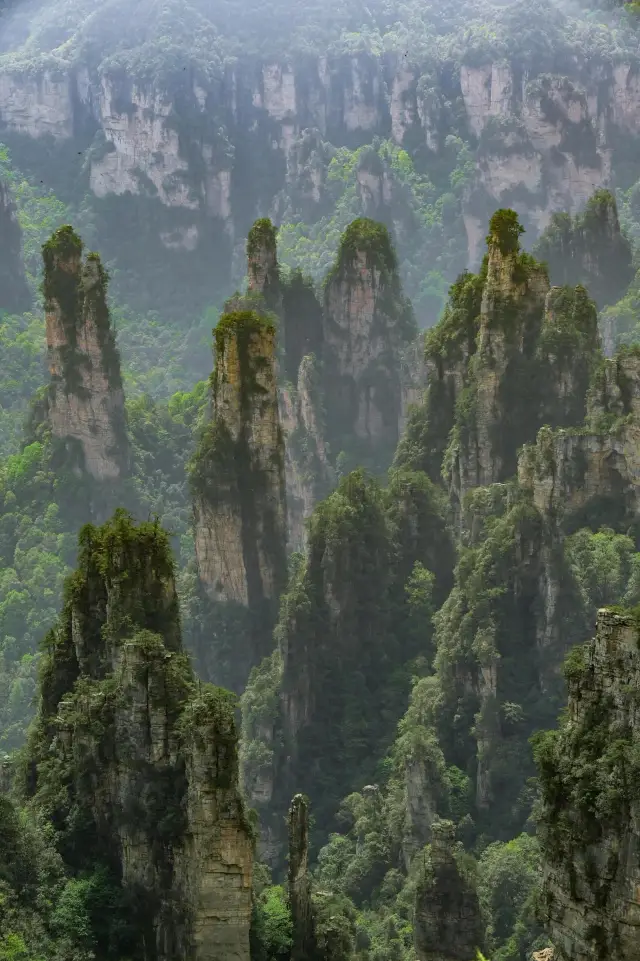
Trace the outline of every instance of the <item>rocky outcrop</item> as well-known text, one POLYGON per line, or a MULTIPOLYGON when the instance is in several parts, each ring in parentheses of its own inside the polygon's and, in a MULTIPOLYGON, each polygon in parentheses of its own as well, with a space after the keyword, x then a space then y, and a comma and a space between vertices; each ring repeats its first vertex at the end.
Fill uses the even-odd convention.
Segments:
POLYGON ((0 179, 0 242, 2 246, 2 258, 0 262, 0 312, 17 313, 25 310, 29 307, 32 298, 27 285, 22 257, 22 237, 16 210, 7 185, 0 179))
POLYGON ((181 643, 177 596, 167 535, 154 522, 137 525, 122 511, 107 524, 83 529, 77 570, 69 580, 64 610, 46 642, 39 714, 29 740, 29 791, 35 804, 54 822, 63 856, 73 871, 104 871, 105 882, 122 891, 134 922, 130 952, 148 961, 248 961, 253 850, 251 833, 239 789, 233 700, 227 692, 196 681, 181 643))
MULTIPOLYGON (((451 547, 436 491, 424 475, 395 474, 385 495, 359 470, 342 479, 336 490, 317 506, 310 520, 305 555, 295 566, 276 629, 277 649, 254 672, 242 698, 243 732, 242 765, 243 782, 250 804, 260 812, 263 856, 276 865, 283 857, 282 819, 294 789, 306 792, 313 800, 318 840, 331 823, 339 801, 360 785, 355 780, 374 774, 369 764, 383 738, 392 737, 390 714, 378 710, 387 673, 419 652, 413 651, 405 617, 406 584, 419 557, 435 574, 433 586, 436 604, 450 586, 451 547), (358 685, 358 722, 352 735, 353 681, 358 685)), ((419 633, 422 652, 424 634, 419 633)))
POLYGON ((282 312, 282 294, 277 256, 276 232, 270 220, 262 219, 255 222, 249 233, 247 243, 248 279, 248 294, 259 294, 264 300, 267 309, 281 316, 282 312))
POLYGON ((565 668, 569 689, 568 711, 558 730, 538 738, 536 749, 542 792, 539 833, 545 863, 542 904, 557 961, 594 961, 606 958, 615 961, 637 959, 640 922, 639 817, 636 786, 640 772, 639 753, 638 689, 640 682, 640 635, 636 614, 604 609, 598 612, 595 638, 571 653, 565 668))
POLYGON ((56 231, 43 247, 46 332, 51 381, 47 401, 47 420, 53 436, 65 445, 72 467, 98 481, 113 483, 126 475, 129 464, 129 446, 126 433, 123 390, 119 357, 106 303, 107 275, 97 254, 90 254, 82 261, 82 243, 71 227, 65 226, 56 231))
POLYGON ((587 520, 591 514, 616 528, 627 517, 630 522, 640 510, 640 465, 637 454, 640 437, 640 358, 635 350, 622 350, 616 357, 603 361, 595 372, 588 399, 587 421, 580 430, 559 430, 541 429, 534 445, 524 448, 519 461, 518 473, 520 485, 532 493, 533 501, 542 514, 564 524, 568 523, 571 517, 587 520))
POLYGON ((518 449, 533 440, 542 424, 581 426, 586 412, 586 396, 593 365, 601 358, 595 307, 583 287, 550 288, 545 267, 520 249, 521 226, 514 211, 502 210, 492 216, 487 240, 488 252, 479 275, 463 274, 451 288, 450 298, 440 323, 426 336, 426 387, 423 404, 416 406, 407 419, 407 430, 396 455, 396 464, 426 471, 436 483, 445 475, 455 511, 459 514, 470 490, 505 481, 516 474, 518 449))
POLYGON ((483 221, 496 206, 500 206, 517 190, 526 227, 538 235, 548 224, 552 213, 561 210, 576 212, 586 203, 595 188, 608 186, 611 178, 611 153, 602 134, 602 122, 597 99, 589 95, 580 81, 547 74, 532 76, 524 83, 519 79, 518 65, 503 63, 461 68, 461 86, 467 117, 478 138, 477 169, 466 195, 465 218, 471 264, 477 263, 480 257, 483 221))
MULTIPOLYGON (((200 578, 212 600, 234 603, 248 609, 264 625, 260 635, 266 645, 270 626, 276 614, 279 595, 286 583, 286 504, 283 437, 279 418, 276 373, 275 326, 258 312, 246 310, 223 314, 215 331, 216 363, 211 383, 212 417, 202 436, 192 463, 191 477, 194 511, 196 554, 200 578)), ((268 652, 269 647, 251 651, 249 668, 268 652)))
POLYGON ((292 961, 312 961, 316 952, 312 898, 308 859, 309 837, 309 811, 307 799, 302 795, 296 795, 292 800, 288 818, 289 838, 289 897, 293 926, 291 957, 292 961))
POLYGON ((395 254, 385 226, 366 219, 360 219, 353 222, 343 235, 335 264, 327 279, 325 287, 324 323, 326 390, 329 436, 335 451, 358 452, 360 463, 364 457, 378 464, 388 464, 398 442, 402 411, 402 391, 400 375, 400 352, 416 334, 411 307, 402 294, 395 254))
POLYGON ((630 242, 621 232, 615 196, 607 190, 599 190, 589 200, 583 212, 573 218, 567 213, 555 214, 536 245, 535 256, 547 263, 552 283, 562 286, 579 284, 586 287, 599 308, 615 303, 625 292, 634 275, 632 264, 632 248, 630 242))
MULTIPOLYGON (((525 71, 518 59, 459 61, 432 62, 408 51, 376 55, 363 52, 295 59, 241 60, 203 77, 196 58, 182 76, 168 80, 161 67, 154 81, 125 61, 117 68, 118 55, 88 68, 57 52, 55 72, 45 57, 41 69, 33 71, 33 50, 23 50, 31 70, 20 70, 20 55, 0 75, 0 120, 6 136, 53 137, 58 145, 78 144, 93 195, 101 199, 126 195, 156 200, 171 216, 158 216, 158 237, 168 249, 194 250, 207 244, 207 218, 215 217, 230 244, 245 231, 259 210, 276 210, 289 220, 301 217, 308 223, 324 213, 331 201, 325 188, 329 164, 336 147, 360 145, 387 136, 418 158, 444 155, 450 133, 469 142, 475 153, 475 173, 463 199, 470 265, 479 261, 484 223, 494 208, 511 203, 517 193, 527 229, 538 235, 555 211, 578 211, 597 187, 607 187, 612 177, 612 144, 638 134, 640 119, 637 104, 638 80, 633 64, 624 62, 583 70, 571 61, 563 64, 562 75, 548 73, 544 57, 525 71), (258 156, 263 175, 253 177, 258 156)), ((359 186, 375 204, 378 187, 364 170, 359 186)))
POLYGON ((449 821, 436 821, 432 826, 432 838, 423 870, 416 887, 414 917, 414 944, 417 957, 422 961, 470 961, 483 946, 484 930, 474 877, 469 876, 469 864, 463 865, 461 858, 462 846, 455 842, 455 825, 449 821))

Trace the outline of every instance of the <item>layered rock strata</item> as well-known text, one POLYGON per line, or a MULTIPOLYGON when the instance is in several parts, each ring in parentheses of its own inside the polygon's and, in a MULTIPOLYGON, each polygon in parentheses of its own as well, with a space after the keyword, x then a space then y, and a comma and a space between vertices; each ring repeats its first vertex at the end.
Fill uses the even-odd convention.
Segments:
POLYGON ((253 849, 251 832, 239 790, 233 701, 228 692, 197 682, 182 646, 173 565, 166 534, 154 523, 134 524, 125 512, 119 512, 103 527, 86 526, 81 534, 78 567, 68 582, 65 606, 58 623, 46 639, 39 714, 29 738, 29 791, 57 828, 62 855, 74 871, 101 869, 122 890, 135 915, 131 951, 147 961, 248 961, 253 849))

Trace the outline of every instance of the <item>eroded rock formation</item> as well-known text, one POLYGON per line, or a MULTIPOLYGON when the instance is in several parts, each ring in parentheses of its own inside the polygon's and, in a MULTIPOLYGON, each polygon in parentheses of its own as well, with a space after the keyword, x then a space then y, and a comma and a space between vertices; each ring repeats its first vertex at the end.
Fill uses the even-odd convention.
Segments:
MULTIPOLYGON (((450 132, 469 140, 475 150, 476 172, 463 200, 471 264, 479 260, 486 218, 517 192, 528 229, 542 231, 555 210, 579 211, 595 188, 610 184, 613 154, 607 134, 633 138, 640 126, 638 78, 631 63, 606 64, 591 72, 568 64, 562 75, 550 73, 544 60, 528 69, 525 80, 518 59, 455 64, 426 64, 405 55, 341 54, 294 63, 276 60, 231 65, 208 86, 190 72, 174 86, 122 75, 116 68, 61 67, 55 73, 44 66, 38 75, 7 71, 0 76, 0 119, 8 132, 36 138, 51 135, 60 145, 80 140, 91 149, 88 159, 90 186, 96 197, 143 196, 150 182, 165 210, 180 210, 180 217, 160 228, 162 243, 174 249, 193 251, 207 240, 206 214, 217 218, 230 248, 235 233, 246 229, 257 208, 267 209, 284 192, 295 214, 311 220, 326 207, 325 181, 331 153, 327 141, 337 147, 390 134, 395 144, 431 156, 441 156, 450 132), (270 177, 239 180, 254 169, 256 155, 269 169, 270 177), (180 117, 192 117, 192 129, 186 131, 180 117), (211 122, 211 117, 226 117, 224 127, 211 122)), ((364 169, 361 186, 370 199, 368 211, 375 209, 379 192, 364 169)))
POLYGON ((279 418, 276 370, 276 329, 269 319, 255 311, 242 310, 223 314, 215 331, 216 362, 211 381, 212 417, 201 438, 192 463, 191 478, 194 512, 196 554, 200 579, 211 601, 234 605, 248 611, 250 628, 242 628, 241 633, 250 635, 245 656, 238 656, 236 667, 243 684, 250 668, 271 650, 270 630, 277 614, 279 596, 286 583, 286 509, 284 441, 279 418))
POLYGON ((539 738, 536 748, 542 791, 542 807, 539 831, 545 863, 542 904, 557 961, 636 961, 638 954, 640 867, 640 839, 637 785, 640 774, 639 750, 638 691, 640 676, 640 632, 635 614, 606 609, 598 612, 595 638, 572 652, 565 668, 569 689, 568 711, 558 730, 539 738))
POLYGON ((547 263, 552 283, 562 286, 579 284, 586 287, 599 308, 615 303, 625 292, 634 275, 632 264, 632 248, 630 242, 621 232, 616 201, 612 192, 600 189, 590 198, 583 211, 573 218, 567 213, 555 214, 536 245, 535 256, 547 263))
POLYGON ((359 463, 368 461, 380 467, 388 464, 397 445, 402 414, 402 389, 400 373, 400 352, 417 334, 411 307, 402 294, 395 254, 385 226, 366 219, 353 221, 342 237, 336 261, 326 281, 324 310, 325 374, 329 434, 336 452, 345 451, 359 463))
POLYGON ((73 469, 86 473, 95 480, 112 483, 126 476, 129 464, 129 446, 126 432, 123 390, 119 357, 106 303, 107 275, 97 254, 89 254, 83 263, 82 242, 70 226, 65 226, 56 231, 43 247, 46 332, 51 381, 47 402, 47 418, 53 437, 65 444, 73 469))
POLYGON ((463 852, 460 844, 455 842, 455 825, 449 821, 435 821, 432 827, 432 837, 429 849, 429 861, 425 863, 416 888, 415 903, 414 939, 416 953, 420 961, 466 961, 477 956, 477 952, 483 948, 484 933, 480 907, 473 877, 469 876, 470 864, 463 865, 460 856, 463 852))
POLYGON ((518 449, 534 439, 542 424, 581 426, 586 412, 586 397, 592 366, 600 357, 596 310, 584 287, 550 288, 546 268, 520 249, 521 226, 513 211, 498 211, 491 220, 488 241, 488 252, 479 275, 463 274, 453 287, 441 322, 429 334, 426 341, 427 387, 424 403, 410 414, 407 432, 398 449, 397 463, 425 469, 435 482, 446 475, 455 510, 459 512, 469 491, 511 478, 516 473, 518 449))
POLYGON ((293 940, 291 952, 291 961, 312 961, 316 954, 313 911, 311 891, 311 879, 309 873, 309 811, 307 799, 302 795, 295 795, 291 803, 288 820, 289 836, 289 897, 293 926, 293 940))
POLYGON ((166 534, 154 523, 135 525, 123 511, 102 527, 87 526, 81 534, 78 566, 68 583, 65 608, 46 641, 39 713, 29 739, 29 794, 55 825, 62 854, 71 870, 104 871, 109 884, 123 893, 123 919, 133 921, 127 952, 150 961, 248 961, 253 849, 251 832, 239 791, 233 699, 226 691, 196 682, 182 645, 173 564, 166 534))

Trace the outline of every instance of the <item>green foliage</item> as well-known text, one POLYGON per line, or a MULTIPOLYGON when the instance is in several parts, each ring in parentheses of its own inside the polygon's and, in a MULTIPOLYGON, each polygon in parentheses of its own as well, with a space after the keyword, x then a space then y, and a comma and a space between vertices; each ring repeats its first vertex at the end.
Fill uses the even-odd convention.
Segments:
POLYGON ((260 250, 265 250, 275 254, 276 248, 276 231, 271 221, 267 218, 263 218, 256 221, 249 232, 246 246, 247 256, 249 260, 253 259, 260 250))
POLYGON ((502 961, 518 961, 533 943, 540 930, 535 914, 535 901, 538 892, 541 864, 539 846, 536 838, 526 834, 522 834, 508 842, 496 842, 488 846, 480 856, 478 864, 478 892, 487 926, 487 943, 491 950, 493 958, 502 961))
POLYGON ((489 233, 486 239, 488 246, 496 245, 504 256, 517 254, 520 250, 520 236, 524 233, 524 229, 518 220, 518 216, 515 211, 508 209, 497 210, 492 217, 489 226, 489 233))

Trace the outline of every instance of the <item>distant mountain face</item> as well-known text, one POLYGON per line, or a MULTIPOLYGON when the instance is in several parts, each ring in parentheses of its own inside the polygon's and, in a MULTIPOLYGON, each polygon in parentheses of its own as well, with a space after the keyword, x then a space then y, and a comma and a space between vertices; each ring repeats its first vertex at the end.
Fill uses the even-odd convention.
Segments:
POLYGON ((510 3, 323 5, 152 2, 76 0, 54 5, 19 6, 5 18, 0 43, 0 133, 17 163, 81 209, 120 271, 116 282, 128 302, 191 311, 239 282, 243 271, 244 236, 256 216, 269 215, 284 228, 283 261, 321 278, 332 257, 337 236, 356 215, 372 216, 393 228, 408 291, 424 323, 436 319, 447 286, 464 267, 477 265, 488 217, 501 205, 519 209, 531 244, 557 210, 576 212, 598 186, 631 186, 640 175, 632 144, 640 131, 640 33, 626 11, 565 14, 551 3, 510 3))

